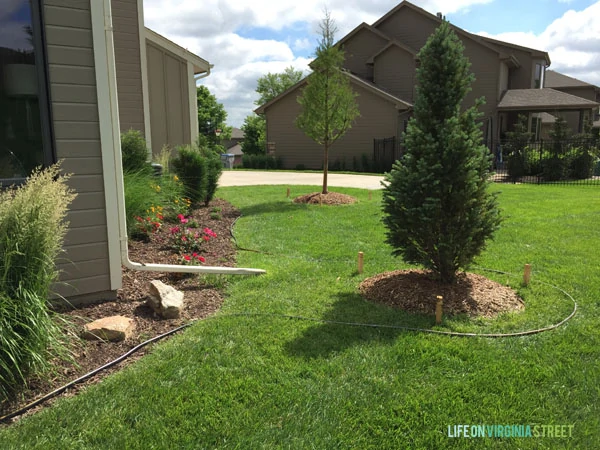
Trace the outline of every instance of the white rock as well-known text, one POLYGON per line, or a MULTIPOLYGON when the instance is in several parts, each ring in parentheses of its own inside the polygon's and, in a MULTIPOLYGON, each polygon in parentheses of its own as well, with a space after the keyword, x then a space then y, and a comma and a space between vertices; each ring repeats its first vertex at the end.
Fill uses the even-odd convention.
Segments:
POLYGON ((184 296, 183 292, 177 290, 170 286, 165 284, 158 280, 154 280, 150 282, 149 291, 149 297, 147 303, 157 314, 166 319, 178 318, 184 306, 184 296))

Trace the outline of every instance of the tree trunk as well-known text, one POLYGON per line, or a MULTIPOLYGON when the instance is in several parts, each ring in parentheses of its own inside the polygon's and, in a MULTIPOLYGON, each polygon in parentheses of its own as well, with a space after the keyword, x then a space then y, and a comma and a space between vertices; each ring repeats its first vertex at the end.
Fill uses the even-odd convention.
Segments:
POLYGON ((324 149, 323 170, 323 179, 322 194, 325 194, 324 195, 328 193, 328 184, 327 180, 328 172, 328 156, 329 144, 327 141, 324 145, 324 149))

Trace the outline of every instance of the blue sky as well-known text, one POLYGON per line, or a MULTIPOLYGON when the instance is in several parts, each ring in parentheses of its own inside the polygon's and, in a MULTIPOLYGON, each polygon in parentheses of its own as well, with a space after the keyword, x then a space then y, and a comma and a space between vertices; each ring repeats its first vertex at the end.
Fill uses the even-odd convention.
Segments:
MULTIPOLYGON (((306 71, 318 39, 318 27, 326 6, 339 29, 336 37, 340 38, 362 22, 372 23, 398 4, 399 0, 327 0, 277 0, 144 0, 145 24, 214 64, 213 74, 202 81, 224 106, 229 116, 229 124, 239 127, 254 108, 256 79, 269 72, 282 72, 288 65, 306 71)), ((478 33, 517 44, 548 51, 553 62, 550 68, 600 86, 600 0, 414 0, 413 3, 431 13, 442 12, 451 23, 473 33, 478 33)))

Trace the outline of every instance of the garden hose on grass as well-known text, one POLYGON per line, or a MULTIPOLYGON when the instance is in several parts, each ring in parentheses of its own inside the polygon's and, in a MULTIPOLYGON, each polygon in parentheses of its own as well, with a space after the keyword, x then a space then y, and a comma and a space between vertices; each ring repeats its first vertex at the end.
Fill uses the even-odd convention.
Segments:
MULTIPOLYGON (((537 334, 555 329, 563 325, 576 314, 578 306, 574 298, 567 292, 561 288, 539 280, 534 281, 545 285, 561 292, 573 302, 573 311, 558 323, 541 328, 510 333, 465 333, 396 325, 373 324, 322 319, 306 317, 298 315, 292 315, 252 312, 245 312, 217 315, 187 323, 172 330, 150 339, 136 346, 116 359, 76 379, 11 413, 0 418, 0 424, 5 423, 50 399, 64 392, 68 389, 121 362, 137 351, 152 343, 156 342, 188 327, 200 320, 235 317, 278 318, 316 322, 334 325, 388 329, 435 334, 447 336, 458 337, 498 338, 513 337, 520 337, 537 334)), ((240 250, 264 254, 273 256, 274 254, 257 250, 247 249, 239 246, 232 229, 239 217, 233 223, 229 231, 236 246, 240 250)), ((514 276, 514 274, 497 270, 477 267, 481 270, 505 275, 514 276)))
MULTIPOLYGON (((561 326, 571 319, 577 313, 577 304, 574 298, 565 290, 542 281, 537 281, 561 292, 573 302, 573 310, 569 315, 558 323, 541 328, 510 333, 465 333, 396 325, 373 324, 322 319, 293 315, 252 312, 233 313, 213 316, 188 323, 141 343, 116 359, 72 381, 27 405, 15 411, 0 418, 0 423, 5 423, 50 399, 64 392, 68 389, 121 362, 137 351, 150 344, 158 341, 192 325, 200 320, 236 317, 278 318, 307 321, 336 325, 357 327, 378 328, 427 333, 455 337, 502 338, 509 337, 519 337, 537 334, 555 329, 561 326)), ((509 273, 491 269, 479 268, 480 269, 502 274, 511 275, 509 273)))

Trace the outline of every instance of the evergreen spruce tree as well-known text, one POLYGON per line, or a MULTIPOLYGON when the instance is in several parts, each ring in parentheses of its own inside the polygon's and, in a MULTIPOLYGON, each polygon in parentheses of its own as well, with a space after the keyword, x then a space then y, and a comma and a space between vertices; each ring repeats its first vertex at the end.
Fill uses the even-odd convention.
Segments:
POLYGON ((322 38, 316 50, 316 58, 311 65, 313 72, 307 77, 307 84, 298 100, 302 108, 301 112, 296 120, 296 125, 309 137, 324 148, 323 163, 323 179, 322 194, 328 194, 328 186, 327 182, 329 149, 351 126, 355 118, 359 115, 358 106, 355 99, 356 95, 351 88, 349 80, 342 70, 344 59, 344 52, 333 44, 336 30, 334 22, 327 11, 321 25, 322 38))
POLYGON ((437 274, 441 282, 455 283, 458 270, 466 268, 483 249, 486 242, 499 226, 500 218, 496 195, 489 192, 490 151, 483 145, 481 128, 477 121, 479 101, 471 108, 461 112, 461 105, 475 76, 469 71, 470 64, 463 54, 464 47, 445 20, 430 37, 418 56, 421 64, 417 72, 417 93, 413 116, 409 122, 405 138, 406 152, 402 160, 397 162, 387 176, 383 196, 384 222, 387 228, 387 241, 393 248, 392 253, 408 263, 421 265, 437 274))

